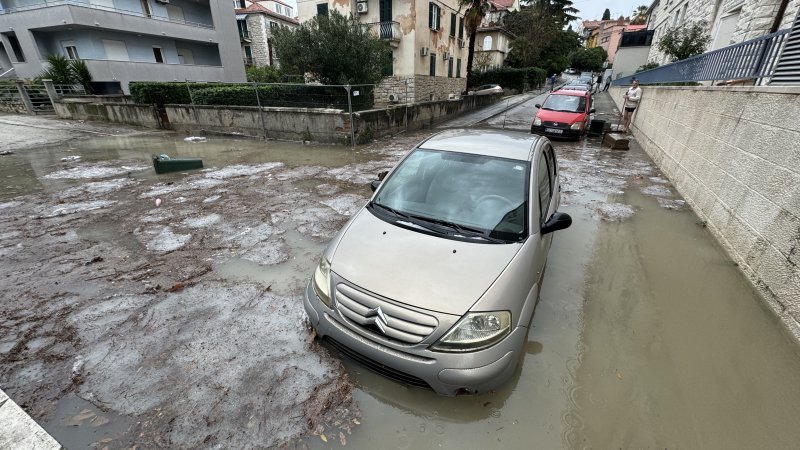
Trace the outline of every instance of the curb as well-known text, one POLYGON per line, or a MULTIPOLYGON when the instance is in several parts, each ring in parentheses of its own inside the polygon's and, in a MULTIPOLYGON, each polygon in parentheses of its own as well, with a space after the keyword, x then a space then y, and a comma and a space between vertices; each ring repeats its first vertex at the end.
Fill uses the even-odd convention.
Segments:
POLYGON ((61 450, 63 447, 10 398, 0 388, 0 449, 61 450))

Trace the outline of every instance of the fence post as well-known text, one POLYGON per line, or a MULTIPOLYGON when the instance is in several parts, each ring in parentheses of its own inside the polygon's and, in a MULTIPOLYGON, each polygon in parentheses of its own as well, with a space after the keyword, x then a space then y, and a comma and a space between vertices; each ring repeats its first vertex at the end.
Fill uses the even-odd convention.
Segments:
POLYGON ((24 82, 21 80, 15 80, 15 84, 19 93, 21 100, 25 107, 28 114, 35 115, 35 112, 32 103, 24 86, 24 82))
POLYGON ((347 93, 348 101, 349 118, 350 122, 350 127, 351 145, 354 150, 355 148, 354 127, 352 107, 351 100, 351 87, 349 84, 344 87, 347 93))
POLYGON ((253 84, 256 96, 258 108, 262 126, 262 132, 263 130, 265 141, 267 138, 267 133, 265 121, 264 119, 262 106, 260 102, 260 98, 258 90, 258 84, 254 81, 253 84))
POLYGON ((51 103, 55 103, 60 97, 55 88, 53 81, 49 79, 43 79, 42 81, 44 85, 51 103))
POLYGON ((198 127, 200 126, 199 120, 195 106, 190 86, 188 79, 185 79, 185 81, 190 98, 194 119, 198 127))

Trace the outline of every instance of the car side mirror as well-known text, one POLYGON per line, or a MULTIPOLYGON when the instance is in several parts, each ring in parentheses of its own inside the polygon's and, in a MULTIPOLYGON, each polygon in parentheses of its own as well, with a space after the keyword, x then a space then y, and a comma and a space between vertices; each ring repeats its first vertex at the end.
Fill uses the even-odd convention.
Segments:
POLYGON ((541 230, 541 234, 544 235, 556 231, 565 229, 571 226, 572 222, 571 216, 565 213, 557 212, 551 216, 549 220, 542 225, 541 230))
POLYGON ((593 108, 592 108, 589 110, 589 114, 593 114, 597 111, 593 108))
POLYGON ((536 109, 541 108, 541 104, 535 104, 535 107, 538 108, 536 109))
POLYGON ((380 186, 381 182, 380 180, 373 180, 370 184, 371 191, 374 192, 376 191, 379 186, 380 186))

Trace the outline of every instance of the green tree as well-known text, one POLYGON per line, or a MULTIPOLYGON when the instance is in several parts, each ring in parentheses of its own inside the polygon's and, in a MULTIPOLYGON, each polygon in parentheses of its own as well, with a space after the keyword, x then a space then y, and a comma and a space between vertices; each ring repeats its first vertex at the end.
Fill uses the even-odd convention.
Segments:
POLYGON ((83 86, 86 93, 91 93, 91 88, 92 76, 86 64, 83 60, 77 59, 71 60, 61 55, 53 54, 47 56, 47 68, 34 78, 38 81, 45 79, 51 79, 55 85, 71 86, 79 84, 83 86))
POLYGON ((595 47, 593 48, 577 50, 571 54, 569 58, 571 67, 583 71, 598 71, 602 70, 603 63, 607 58, 607 52, 601 47, 595 47))
POLYGON ((637 25, 641 25, 646 23, 648 18, 647 12, 649 8, 645 5, 639 5, 634 11, 631 17, 631 24, 637 25))
POLYGON ((603 13, 601 21, 602 20, 610 20, 611 14, 610 10, 607 8, 606 8, 603 13))
POLYGON ((672 58, 673 61, 678 61, 703 53, 710 42, 710 37, 706 31, 708 22, 700 21, 677 27, 669 28, 658 42, 658 49, 672 58))
POLYGON ((281 67, 284 72, 299 74, 309 74, 316 80, 325 84, 375 84, 382 78, 388 61, 389 50, 387 44, 351 15, 344 16, 333 9, 327 16, 320 15, 296 28, 280 27, 272 31, 275 50, 280 59, 281 67))
POLYGON ((642 72, 648 70, 656 68, 660 66, 660 64, 655 62, 650 62, 638 67, 635 72, 636 73, 642 72))
POLYGON ((530 67, 541 67, 549 73, 561 72, 569 65, 568 55, 573 51, 579 48, 580 43, 579 36, 571 30, 565 30, 565 24, 572 20, 575 14, 570 11, 578 12, 571 6, 572 2, 556 2, 551 1, 534 1, 530 6, 524 6, 521 10, 510 13, 504 18, 505 28, 517 37, 512 41, 511 49, 506 60, 506 65, 517 68, 530 67))
POLYGON ((461 7, 465 8, 464 26, 469 37, 468 42, 468 50, 466 83, 468 87, 471 86, 472 78, 472 70, 474 61, 475 41, 478 28, 491 7, 491 2, 488 0, 459 0, 461 7))

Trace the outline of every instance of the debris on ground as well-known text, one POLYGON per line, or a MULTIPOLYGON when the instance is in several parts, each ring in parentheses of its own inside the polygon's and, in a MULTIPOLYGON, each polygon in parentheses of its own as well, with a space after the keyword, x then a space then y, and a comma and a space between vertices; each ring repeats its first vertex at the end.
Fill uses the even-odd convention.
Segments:
POLYGON ((184 141, 188 142, 192 142, 196 143, 201 142, 206 142, 207 140, 207 138, 205 137, 195 136, 192 136, 184 138, 184 141))

